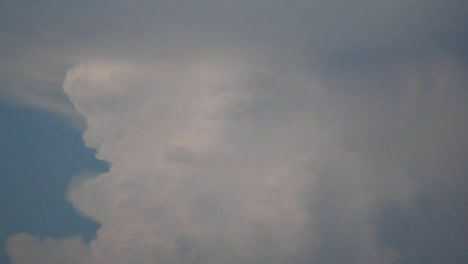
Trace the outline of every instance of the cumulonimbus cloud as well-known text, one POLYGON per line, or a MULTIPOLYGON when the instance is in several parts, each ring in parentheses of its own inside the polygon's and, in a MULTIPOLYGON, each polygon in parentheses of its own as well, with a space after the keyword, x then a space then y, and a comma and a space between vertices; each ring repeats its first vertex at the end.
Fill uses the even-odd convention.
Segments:
MULTIPOLYGON (((443 25, 436 22, 449 16, 443 12, 433 21, 430 14, 436 3, 418 13, 423 1, 400 1, 388 6, 361 0, 351 6, 341 1, 296 1, 288 7, 278 1, 250 6, 230 0, 228 7, 207 0, 182 6, 162 1, 157 7, 147 3, 132 9, 124 2, 116 3, 116 14, 108 14, 110 23, 98 17, 88 20, 104 28, 89 27, 92 47, 78 41, 82 50, 70 48, 65 52, 77 64, 67 71, 63 88, 74 108, 86 121, 83 137, 85 145, 96 150, 96 158, 109 163, 109 171, 98 175, 79 177, 71 183, 68 199, 78 212, 101 224, 94 240, 84 242, 78 237, 63 239, 42 239, 22 233, 8 238, 8 251, 13 264, 37 264, 218 263, 416 263, 415 256, 424 259, 417 250, 405 248, 402 239, 396 243, 384 235, 397 228, 388 228, 387 207, 418 214, 413 225, 423 225, 426 215, 422 205, 429 196, 436 200, 467 200, 463 191, 468 128, 465 119, 468 112, 466 66, 448 53, 436 53, 433 31, 443 32, 443 25), (153 13, 135 14, 152 7, 162 14, 153 19, 153 13), (131 18, 124 29, 119 12, 131 18), (428 43, 424 52, 416 49, 422 40, 428 43), (106 23, 120 25, 110 30, 106 23), (372 11, 360 16, 367 7, 372 11), (395 17, 403 11, 401 19, 395 17)), ((451 28, 456 19, 448 19, 446 27, 451 28)))
POLYGON ((293 254, 306 238, 307 213, 305 201, 302 197, 310 179, 297 171, 309 157, 299 148, 302 143, 298 136, 287 131, 280 117, 272 123, 256 124, 250 115, 255 111, 248 108, 253 100, 259 100, 250 85, 262 90, 271 87, 259 87, 251 75, 256 73, 252 65, 238 65, 232 61, 214 60, 188 63, 152 65, 145 69, 119 65, 81 65, 68 72, 64 88, 78 111, 85 116, 88 126, 84 134, 88 146, 96 148, 98 157, 111 165, 109 172, 76 184, 70 192, 70 200, 79 211, 102 224, 95 241, 90 244, 92 260, 97 263, 148 263, 156 261, 175 263, 202 261, 209 263, 232 263, 245 259, 266 258, 270 262, 293 254), (281 151, 275 148, 275 144, 281 144, 281 151), (255 136, 257 143, 250 140, 255 136))
MULTIPOLYGON (((285 263, 310 261, 310 254, 320 255, 324 229, 332 228, 343 245, 353 250, 350 256, 359 263, 393 263, 400 253, 389 245, 381 245, 377 242, 375 210, 384 203, 396 203, 406 207, 413 207, 418 184, 426 167, 443 167, 448 157, 426 152, 420 144, 429 144, 457 149, 436 130, 420 132, 433 122, 441 122, 440 115, 448 110, 453 119, 443 121, 449 131, 458 126, 465 107, 460 104, 451 105, 464 90, 443 86, 444 68, 437 66, 432 70, 440 84, 433 86, 428 94, 413 83, 422 75, 400 76, 401 87, 389 99, 385 93, 374 93, 351 97, 344 91, 326 88, 327 82, 310 76, 285 74, 271 66, 237 58, 212 58, 201 60, 155 62, 151 64, 97 63, 79 65, 68 71, 63 90, 88 124, 83 136, 87 146, 97 150, 97 158, 109 163, 110 169, 106 173, 73 182, 68 199, 78 211, 101 224, 95 240, 90 241, 78 263, 285 263), (412 123, 423 109, 427 119, 412 123), (403 157, 412 153, 422 156, 408 161, 403 157), (322 221, 325 214, 331 217, 328 223, 322 221), (392 134, 406 130, 408 135, 392 134)), ((76 244, 67 240, 45 244, 34 238, 17 235, 9 239, 14 263, 30 263, 17 256, 17 247, 40 248, 76 244)), ((61 263, 77 263, 74 255, 61 263)))

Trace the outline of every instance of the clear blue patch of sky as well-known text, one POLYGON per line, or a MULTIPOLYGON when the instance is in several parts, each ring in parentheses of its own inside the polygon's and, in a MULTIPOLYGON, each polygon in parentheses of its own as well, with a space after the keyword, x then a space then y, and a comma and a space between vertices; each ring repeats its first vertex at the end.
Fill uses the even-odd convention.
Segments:
POLYGON ((86 239, 91 239, 99 225, 79 215, 66 200, 66 196, 70 181, 73 176, 83 171, 92 171, 101 172, 107 170, 107 165, 95 159, 93 150, 88 149, 84 146, 81 136, 81 132, 68 122, 53 114, 40 110, 0 103, 0 248, 0 263, 8 263, 9 259, 5 249, 5 243, 8 236, 19 232, 23 232, 43 237, 49 237, 60 238, 80 234, 86 239))

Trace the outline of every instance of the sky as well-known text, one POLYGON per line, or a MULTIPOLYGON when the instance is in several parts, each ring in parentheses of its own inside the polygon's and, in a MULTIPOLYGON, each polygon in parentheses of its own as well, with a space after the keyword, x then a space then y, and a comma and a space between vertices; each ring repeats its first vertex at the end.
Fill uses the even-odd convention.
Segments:
POLYGON ((218 264, 347 263, 366 264, 468 263, 468 209, 468 138, 468 4, 463 1, 409 0, 381 1, 359 0, 283 0, 103 1, 1 1, 0 6, 0 242, 0 262, 14 264, 112 264, 183 263, 218 264))

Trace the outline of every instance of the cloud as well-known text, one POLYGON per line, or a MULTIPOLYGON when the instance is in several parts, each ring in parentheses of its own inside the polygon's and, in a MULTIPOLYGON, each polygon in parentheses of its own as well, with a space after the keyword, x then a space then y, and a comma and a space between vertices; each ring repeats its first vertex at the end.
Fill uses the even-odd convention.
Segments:
POLYGON ((81 237, 73 237, 57 240, 48 238, 42 239, 22 233, 20 233, 9 237, 7 243, 8 252, 9 252, 12 263, 17 263, 21 264, 32 263, 42 264, 53 263, 89 263, 89 249, 84 243, 81 237), (26 251, 29 254, 25 254, 26 251))
POLYGON ((33 108, 47 111, 67 120, 78 127, 83 127, 84 123, 82 117, 78 114, 64 94, 59 92, 54 86, 49 86, 50 84, 41 85, 40 82, 36 82, 33 87, 37 87, 33 89, 28 86, 19 85, 17 84, 7 83, 4 85, 8 88, 0 92, 0 98, 4 102, 33 108))
MULTIPOLYGON (((96 239, 89 243, 90 263, 184 263, 188 262, 219 263, 281 263, 295 261, 301 263, 320 258, 333 259, 333 255, 322 256, 321 250, 336 243, 344 246, 349 252, 344 254, 353 263, 395 263, 401 253, 392 245, 380 244, 378 240, 378 211, 386 204, 396 204, 404 208, 414 208, 423 182, 430 183, 439 181, 438 170, 448 169, 450 162, 463 169, 461 153, 466 146, 463 136, 467 130, 463 122, 466 111, 466 91, 457 84, 447 85, 446 81, 464 83, 463 74, 452 69, 453 65, 436 62, 426 70, 399 77, 398 90, 358 94, 330 88, 319 77, 288 75, 272 66, 237 58, 210 58, 200 61, 164 61, 151 64, 103 63, 79 65, 69 71, 64 83, 64 89, 77 110, 88 121, 84 136, 87 146, 97 149, 97 157, 111 164, 109 172, 74 183, 68 197, 77 210, 101 224, 96 239), (413 83, 422 81, 431 75, 433 85, 422 87, 413 83), (322 235, 326 229, 334 233, 334 242, 325 242, 331 234, 322 235)), ((458 181, 462 179, 445 178, 443 182, 458 181)))
POLYGON ((121 1, 88 3, 78 5, 72 1, 47 0, 47 4, 39 1, 5 2, 1 9, 1 23, 0 77, 7 82, 0 88, 0 98, 57 112, 63 113, 63 108, 49 107, 42 100, 45 96, 56 104, 66 105, 69 116, 69 102, 64 97, 56 96, 50 97, 50 93, 41 93, 41 99, 36 100, 38 83, 53 93, 60 92, 60 85, 68 69, 78 64, 99 61, 131 61, 135 63, 152 61, 163 57, 167 59, 199 57, 225 53, 226 49, 243 53, 250 50, 250 56, 267 55, 262 57, 273 63, 303 63, 304 67, 319 67, 328 73, 339 70, 353 71, 363 67, 382 67, 391 62, 418 58, 433 54, 448 55, 466 63, 464 32, 468 24, 465 18, 466 4, 455 0, 442 2, 433 0, 395 1, 389 3, 361 0, 351 3, 342 0, 330 1, 317 0, 311 1, 296 0, 287 2, 274 0, 238 1, 222 1, 200 0, 183 2, 163 1, 152 2, 144 1, 129 2, 121 1), (18 82, 22 82, 21 93, 17 94, 18 82), (28 100, 23 99, 23 94, 28 94, 28 100))
MULTIPOLYGON (((391 217, 410 215, 404 224, 421 227, 432 216, 445 210, 434 201, 449 201, 457 205, 467 200, 462 186, 466 186, 464 157, 467 148, 467 66, 462 53, 454 47, 466 22, 461 15, 462 4, 452 1, 399 1, 387 4, 370 1, 295 1, 287 4, 280 1, 228 1, 221 3, 205 0, 181 4, 167 1, 132 3, 117 0, 112 6, 99 3, 78 8, 70 17, 52 17, 44 22, 46 26, 35 25, 41 50, 57 50, 48 58, 39 58, 48 66, 44 76, 56 76, 58 65, 68 69, 64 77, 63 90, 76 111, 87 123, 82 135, 87 146, 97 150, 96 158, 109 163, 109 171, 100 175, 78 179, 71 184, 68 199, 78 211, 101 225, 94 240, 83 242, 77 238, 45 240, 22 234, 10 237, 8 248, 13 263, 35 263, 31 257, 39 251, 43 262, 92 264, 125 263, 412 263, 428 254, 436 259, 448 254, 462 255, 461 249, 428 252, 431 243, 411 233, 392 239, 388 234, 399 233, 391 217), (48 48, 50 42, 64 40, 65 46, 48 48), (97 10, 97 14, 82 16, 88 10, 97 10), (77 34, 71 36, 66 29, 74 29, 77 34)), ((15 60, 19 72, 33 72, 37 59, 33 52, 15 60)), ((441 221, 448 226, 456 221, 459 206, 453 206, 452 217, 441 221)), ((50 12, 38 7, 39 13, 50 12)), ((453 231, 447 227, 441 234, 453 231)))
POLYGON ((160 259, 176 263, 197 261, 230 263, 244 258, 265 262, 280 261, 276 258, 291 255, 305 238, 306 209, 299 198, 310 180, 304 175, 297 175, 292 165, 301 166, 302 159, 308 158, 303 154, 296 154, 293 148, 299 143, 288 136, 284 143, 284 153, 270 152, 269 146, 277 137, 283 138, 284 129, 252 132, 244 131, 245 126, 236 123, 251 122, 248 117, 231 117, 232 112, 242 116, 247 113, 238 112, 239 105, 249 104, 251 93, 245 72, 250 65, 239 67, 232 62, 220 61, 200 61, 171 65, 164 63, 141 69, 117 65, 79 66, 69 72, 64 87, 78 110, 86 117, 88 126, 84 136, 88 145, 97 148, 98 157, 112 164, 109 172, 76 185, 71 189, 70 200, 77 209, 103 225, 90 245, 93 258, 100 263, 154 262, 160 259), (263 132, 270 133, 255 149, 241 138, 263 132), (181 159, 167 159, 169 153, 175 149, 182 149, 190 155, 191 163, 181 159))

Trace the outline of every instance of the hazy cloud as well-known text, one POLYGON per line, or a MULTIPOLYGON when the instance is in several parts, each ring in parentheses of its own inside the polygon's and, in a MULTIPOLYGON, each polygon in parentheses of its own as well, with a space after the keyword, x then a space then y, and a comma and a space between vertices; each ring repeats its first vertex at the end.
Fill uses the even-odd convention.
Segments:
POLYGON ((464 16, 467 5, 459 1, 399 1, 388 3, 372 1, 218 1, 203 0, 186 2, 163 1, 101 2, 70 7, 50 1, 47 9, 40 3, 22 6, 17 3, 4 4, 11 14, 3 18, 9 25, 7 44, 14 52, 1 54, 3 62, 12 64, 4 74, 6 80, 27 79, 29 83, 63 81, 63 91, 68 97, 56 105, 48 103, 58 90, 8 90, 4 94, 56 111, 69 102, 85 120, 84 141, 88 147, 96 149, 96 158, 110 163, 109 171, 100 175, 78 179, 72 183, 68 199, 79 212, 101 224, 95 239, 86 243, 77 238, 45 241, 22 233, 9 238, 8 249, 13 263, 38 263, 32 256, 39 255, 44 263, 107 264, 112 263, 425 263, 434 259, 466 259, 461 245, 468 242, 456 233, 463 230, 466 178, 468 90, 466 55, 459 47, 468 21, 464 16), (423 235, 433 216, 441 213, 451 215, 439 223, 441 229, 434 232, 443 237, 453 233, 456 239, 438 251, 427 250, 438 245, 437 238, 423 235), (36 50, 27 44, 15 45, 17 39, 38 40, 36 50), (42 18, 40 23, 32 23, 32 14, 42 18), (415 226, 419 233, 413 233, 404 226, 415 226), (30 22, 19 22, 20 16, 30 22))
POLYGON ((83 241, 81 237, 73 237, 57 240, 48 238, 42 239, 22 233, 21 233, 8 237, 7 247, 12 263, 24 264, 29 263, 43 264, 54 263, 89 263, 89 250, 87 245, 83 241))

